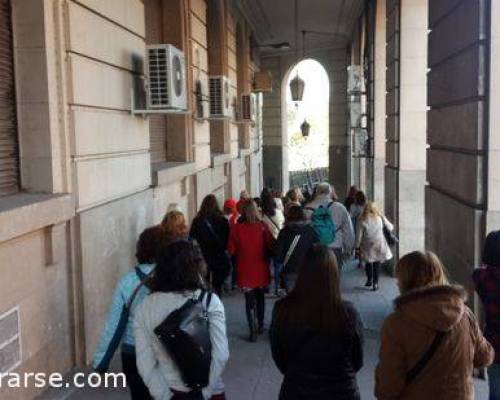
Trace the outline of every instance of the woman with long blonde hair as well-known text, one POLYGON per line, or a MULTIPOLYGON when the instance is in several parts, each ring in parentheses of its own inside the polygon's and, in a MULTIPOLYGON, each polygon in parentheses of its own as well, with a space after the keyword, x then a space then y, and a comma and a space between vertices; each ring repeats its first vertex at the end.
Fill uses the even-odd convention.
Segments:
POLYGON ((396 274, 401 295, 395 300, 395 310, 385 321, 382 329, 379 361, 376 371, 375 395, 380 400, 396 399, 405 400, 437 399, 444 400, 472 400, 474 396, 473 369, 486 367, 493 362, 494 351, 481 333, 475 316, 465 303, 467 299, 467 293, 463 287, 449 284, 443 264, 433 252, 415 252, 405 255, 396 266, 396 274))
POLYGON ((393 231, 393 226, 383 214, 381 214, 374 202, 368 201, 357 221, 356 238, 356 247, 360 258, 364 261, 367 279, 365 286, 374 288, 372 290, 378 290, 379 274, 380 265, 384 262, 392 258, 392 254, 384 234, 384 227, 390 231, 393 231))

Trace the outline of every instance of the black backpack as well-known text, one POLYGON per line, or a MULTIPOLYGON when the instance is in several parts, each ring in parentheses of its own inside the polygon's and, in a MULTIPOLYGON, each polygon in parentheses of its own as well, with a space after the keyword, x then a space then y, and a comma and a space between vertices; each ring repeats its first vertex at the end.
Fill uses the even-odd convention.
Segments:
POLYGON ((212 359, 212 347, 209 330, 208 310, 212 295, 210 292, 202 291, 199 297, 190 299, 181 307, 169 314, 165 320, 158 326, 153 331, 177 366, 181 374, 183 380, 186 386, 194 390, 199 390, 209 385, 209 379, 210 367, 212 359), (206 303, 204 306, 203 301, 206 294, 206 303))

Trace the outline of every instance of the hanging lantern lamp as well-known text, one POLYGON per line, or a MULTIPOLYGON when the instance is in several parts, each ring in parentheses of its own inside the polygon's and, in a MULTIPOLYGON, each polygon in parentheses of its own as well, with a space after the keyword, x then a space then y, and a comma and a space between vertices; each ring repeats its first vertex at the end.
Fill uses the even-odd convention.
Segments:
POLYGON ((306 138, 309 136, 310 130, 310 125, 307 121, 306 118, 301 125, 300 128, 301 128, 301 132, 303 137, 306 138))
POLYGON ((291 93, 292 101, 296 102, 298 101, 302 101, 304 92, 305 84, 304 80, 300 77, 297 72, 297 74, 290 82, 290 89, 291 93))
MULTIPOLYGON (((292 99, 292 101, 297 102, 302 101, 304 92, 305 84, 304 80, 300 78, 298 70, 297 71, 297 75, 291 80, 289 85, 292 99)), ((298 38, 298 0, 295 0, 295 49, 296 63, 300 62, 299 61, 298 52, 298 45, 299 47, 298 38)), ((304 39, 303 41, 303 48, 304 46, 304 39)))

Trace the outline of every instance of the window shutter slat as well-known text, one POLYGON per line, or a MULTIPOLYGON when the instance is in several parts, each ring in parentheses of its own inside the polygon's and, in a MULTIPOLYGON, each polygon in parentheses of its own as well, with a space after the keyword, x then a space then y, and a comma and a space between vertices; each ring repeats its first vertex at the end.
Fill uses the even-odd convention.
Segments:
POLYGON ((10 0, 0 0, 0 196, 3 196, 15 193, 19 191, 19 172, 18 149, 17 127, 15 103, 15 91, 14 80, 12 26, 10 0))

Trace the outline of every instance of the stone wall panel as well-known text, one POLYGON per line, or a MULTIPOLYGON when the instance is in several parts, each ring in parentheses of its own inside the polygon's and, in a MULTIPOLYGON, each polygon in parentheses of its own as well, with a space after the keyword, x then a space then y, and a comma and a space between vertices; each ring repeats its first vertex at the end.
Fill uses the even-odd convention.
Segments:
POLYGON ((484 101, 473 101, 473 102, 442 108, 431 109, 428 113, 428 143, 432 146, 436 146, 469 150, 480 150, 484 149, 482 126, 484 107, 484 101))
POLYGON ((451 13, 429 33, 429 66, 431 67, 451 55, 469 46, 483 38, 485 34, 484 29, 481 24, 481 15, 484 5, 482 1, 473 0, 471 1, 464 1, 451 13))
POLYGON ((430 106, 442 105, 452 102, 462 101, 472 97, 476 97, 484 95, 485 91, 484 81, 485 77, 484 65, 481 61, 483 58, 483 51, 482 46, 478 45, 471 48, 457 56, 447 60, 432 69, 428 74, 429 88, 428 93, 430 106))

